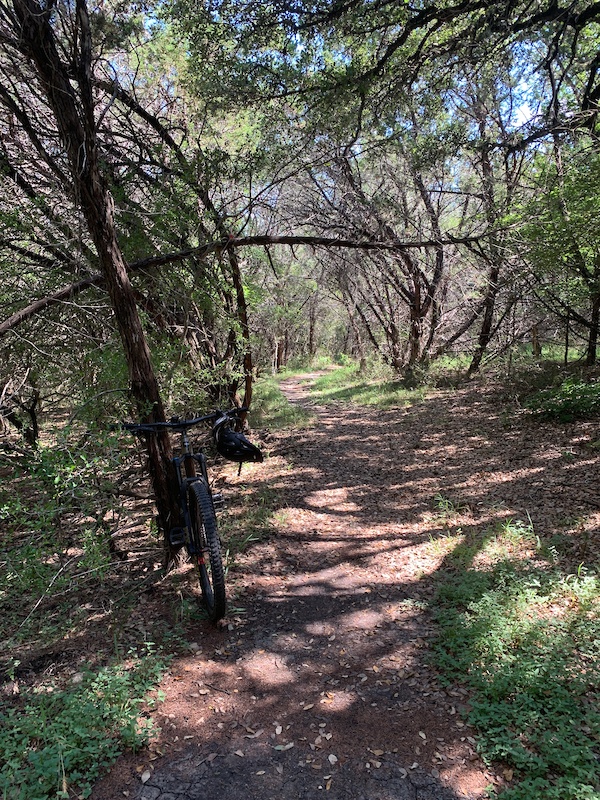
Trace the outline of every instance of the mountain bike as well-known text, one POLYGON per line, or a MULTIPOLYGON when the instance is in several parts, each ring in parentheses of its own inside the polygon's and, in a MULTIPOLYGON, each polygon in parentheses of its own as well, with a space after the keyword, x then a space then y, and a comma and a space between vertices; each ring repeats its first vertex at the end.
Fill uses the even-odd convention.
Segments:
POLYGON ((233 429, 232 422, 249 409, 245 408, 235 408, 227 411, 216 410, 208 415, 188 419, 172 418, 169 422, 135 423, 122 422, 119 427, 137 435, 151 435, 165 429, 181 433, 180 454, 175 456, 172 461, 177 481, 177 501, 181 510, 182 527, 175 527, 169 531, 169 540, 173 546, 183 545, 191 561, 197 569, 203 604, 210 620, 216 622, 225 616, 226 608, 225 576, 215 510, 224 507, 221 493, 213 493, 209 482, 206 456, 202 450, 194 452, 188 433, 193 426, 208 422, 212 422, 212 433, 218 452, 226 458, 241 463, 245 461, 262 462, 262 452, 241 433, 233 429))

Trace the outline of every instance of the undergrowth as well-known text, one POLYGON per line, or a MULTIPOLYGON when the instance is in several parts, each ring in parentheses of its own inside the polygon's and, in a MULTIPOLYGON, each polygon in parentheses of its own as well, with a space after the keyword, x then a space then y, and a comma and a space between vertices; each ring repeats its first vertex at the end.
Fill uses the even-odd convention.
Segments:
POLYGON ((574 575, 561 570, 555 548, 545 548, 528 524, 506 525, 507 542, 501 532, 488 530, 481 538, 462 536, 447 557, 432 608, 440 630, 432 655, 445 678, 467 685, 472 696, 469 722, 477 728, 479 753, 487 763, 500 762, 515 780, 501 795, 502 800, 599 800, 600 792, 600 581, 582 566, 574 575), (514 554, 520 536, 522 549, 535 546, 538 554, 531 561, 514 554))
POLYGON ((534 394, 525 400, 525 406, 532 410, 541 414, 548 418, 568 422, 578 419, 583 419, 600 413, 600 382, 587 382, 577 378, 570 377, 563 381, 558 387, 545 389, 534 394))
POLYGON ((288 402, 278 386, 282 376, 262 377, 257 381, 254 388, 250 421, 252 427, 257 427, 276 429, 282 429, 288 427, 304 427, 312 423, 312 415, 306 410, 297 405, 293 405, 288 402))
POLYGON ((277 491, 266 487, 255 488, 249 493, 242 485, 232 499, 231 508, 227 507, 224 514, 219 517, 219 533, 225 548, 224 557, 226 571, 235 566, 238 555, 245 552, 247 548, 254 544, 270 537, 275 529, 273 521, 277 504, 277 491))
POLYGON ((110 533, 105 520, 115 505, 114 487, 105 476, 108 470, 116 467, 119 456, 111 447, 96 442, 90 447, 70 446, 63 440, 34 449, 25 454, 11 456, 9 472, 0 491, 0 522, 4 528, 0 552, 0 640, 22 641, 63 635, 70 622, 72 603, 55 615, 32 613, 38 602, 51 600, 77 590, 85 583, 101 581, 111 567, 110 533))
POLYGON ((120 664, 97 671, 83 671, 78 676, 80 682, 61 689, 50 685, 23 690, 18 704, 0 713, 0 796, 5 800, 46 800, 72 797, 74 788, 80 798, 89 797, 93 783, 125 748, 137 749, 146 743, 151 732, 150 722, 141 715, 142 707, 150 691, 158 682, 166 667, 165 659, 147 651, 143 657, 134 659, 127 668, 120 664))
MULTIPOLYGON (((0 677, 4 698, 0 715, 0 799, 5 800, 46 800, 89 795, 92 783, 123 750, 142 746, 150 732, 140 714, 145 696, 160 678, 167 660, 149 648, 137 656, 131 653, 108 666, 82 669, 73 683, 66 683, 64 670, 53 684, 31 670, 40 651, 49 651, 68 634, 82 634, 94 613, 100 637, 102 625, 114 619, 109 612, 121 592, 128 598, 133 573, 115 580, 120 563, 113 561, 110 548, 112 515, 117 502, 109 475, 121 462, 121 452, 108 436, 78 437, 74 444, 67 432, 30 450, 4 443, 0 454, 4 473, 0 496, 0 521, 3 531, 0 547, 0 677), (110 579, 112 590, 105 588, 110 579)), ((111 642, 107 629, 93 656, 100 664, 111 642)), ((118 635, 114 633, 115 652, 119 651, 118 635)))
POLYGON ((311 390, 311 397, 319 402, 326 403, 335 402, 377 407, 382 409, 409 405, 422 400, 424 392, 422 388, 409 389, 386 367, 379 364, 373 365, 361 374, 357 364, 350 364, 330 371, 316 379, 311 390))

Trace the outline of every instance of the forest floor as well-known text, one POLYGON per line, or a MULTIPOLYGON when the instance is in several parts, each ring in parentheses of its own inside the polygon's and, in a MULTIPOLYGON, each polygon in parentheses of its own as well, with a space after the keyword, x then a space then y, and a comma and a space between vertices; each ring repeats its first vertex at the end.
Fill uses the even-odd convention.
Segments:
MULTIPOLYGON (((31 691, 78 682, 87 666, 93 670, 153 643, 175 654, 143 715, 155 725, 148 747, 122 756, 93 788, 91 800, 193 800, 217 797, 225 800, 341 798, 353 800, 477 800, 486 796, 486 788, 511 786, 513 771, 502 764, 486 765, 478 758, 476 732, 465 719, 471 702, 465 685, 443 682, 430 657, 437 629, 431 612, 441 580, 458 567, 454 555, 463 541, 461 569, 489 570, 490 540, 510 523, 535 531, 535 538, 514 537, 515 556, 536 562, 536 536, 546 543, 559 536, 567 573, 598 560, 600 521, 600 427, 598 422, 548 423, 523 410, 504 386, 475 385, 420 394, 413 404, 383 411, 330 400, 319 406, 309 388, 315 375, 286 379, 281 387, 290 402, 310 410, 310 421, 284 430, 254 432, 267 456, 263 464, 212 468, 229 504, 220 522, 228 558, 229 613, 220 628, 210 625, 196 610, 193 573, 185 565, 165 576, 160 572, 161 546, 148 523, 155 511, 134 445, 120 481, 117 509, 105 518, 113 552, 110 570, 68 583, 57 596, 29 594, 7 616, 40 626, 9 654, 19 669, 0 686, 0 694, 17 704, 31 691)), ((65 530, 82 528, 86 520, 62 518, 65 530)), ((65 565, 80 556, 68 550, 65 565)))
MULTIPOLYGON (((238 500, 251 503, 267 493, 277 510, 270 520, 271 534, 249 545, 229 569, 230 613, 220 629, 194 619, 186 623, 187 651, 173 661, 160 686, 165 699, 150 712, 157 730, 148 748, 122 757, 94 788, 91 800, 190 800, 218 797, 222 800, 337 798, 360 800, 450 800, 483 798, 487 786, 503 787, 512 775, 500 764, 488 767, 477 757, 475 734, 464 718, 470 699, 463 686, 442 684, 427 655, 435 627, 429 613, 438 575, 445 567, 454 534, 511 520, 529 520, 548 531, 567 531, 574 537, 574 560, 580 558, 591 528, 598 529, 598 423, 553 426, 514 411, 507 415, 496 389, 472 387, 431 393, 413 406, 385 411, 312 402, 307 388, 311 376, 286 380, 281 386, 289 401, 309 407, 314 420, 305 428, 263 434, 268 457, 262 465, 246 466, 239 477, 233 467, 226 480, 238 500)), ((161 614, 161 592, 147 591, 131 616, 130 624, 145 632, 161 614)))

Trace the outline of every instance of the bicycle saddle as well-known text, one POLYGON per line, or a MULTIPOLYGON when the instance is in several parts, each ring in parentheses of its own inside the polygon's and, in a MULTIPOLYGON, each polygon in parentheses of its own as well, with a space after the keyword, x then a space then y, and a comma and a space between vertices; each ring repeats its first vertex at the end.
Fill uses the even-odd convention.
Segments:
POLYGON ((217 420, 213 428, 213 436, 216 444, 217 450, 223 457, 229 460, 240 463, 245 462, 263 462, 263 455, 259 448, 250 442, 242 433, 234 431, 231 427, 229 422, 229 418, 224 417, 217 420))

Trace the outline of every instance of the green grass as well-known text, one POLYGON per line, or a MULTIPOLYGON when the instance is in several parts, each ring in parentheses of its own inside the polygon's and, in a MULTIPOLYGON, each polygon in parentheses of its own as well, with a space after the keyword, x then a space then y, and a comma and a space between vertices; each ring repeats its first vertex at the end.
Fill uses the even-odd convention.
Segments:
POLYGON ((81 671, 81 682, 62 689, 49 685, 21 692, 18 704, 0 713, 0 796, 5 800, 47 800, 73 797, 75 789, 79 797, 88 797, 93 783, 125 748, 137 749, 146 743, 151 732, 150 724, 140 714, 149 692, 158 682, 166 667, 166 660, 147 652, 143 657, 131 659, 127 668, 120 664, 97 671, 81 671))
POLYGON ((359 371, 357 365, 353 364, 347 366, 339 367, 316 379, 311 393, 316 402, 329 403, 336 402, 340 403, 378 407, 383 409, 410 405, 415 402, 420 402, 424 395, 424 388, 407 389, 399 379, 395 378, 387 368, 379 366, 368 371, 363 376, 359 371))
POLYGON ((281 429, 289 427, 306 427, 312 423, 312 415, 306 409, 290 404, 282 393, 279 387, 281 376, 261 377, 256 383, 254 387, 250 420, 252 427, 266 427, 274 429, 281 429))
POLYGON ((500 762, 514 770, 514 782, 501 794, 502 800, 598 800, 600 793, 600 585, 598 577, 582 568, 575 574, 566 574, 558 565, 555 548, 545 548, 534 533, 531 524, 508 522, 479 536, 463 536, 447 557, 432 608, 440 630, 432 656, 446 679, 466 685, 472 695, 469 722, 477 729, 479 753, 487 763, 500 762), (534 560, 526 561, 518 552, 533 548, 536 552, 534 560))
POLYGON ((237 555, 244 552, 251 545, 270 537, 275 529, 273 522, 274 516, 277 512, 277 491, 268 487, 256 487, 249 493, 241 491, 231 497, 231 510, 227 510, 219 516, 219 531, 225 551, 225 564, 227 570, 235 565, 237 555))

